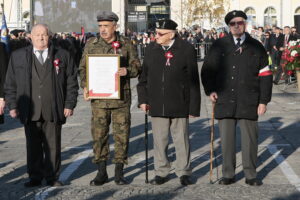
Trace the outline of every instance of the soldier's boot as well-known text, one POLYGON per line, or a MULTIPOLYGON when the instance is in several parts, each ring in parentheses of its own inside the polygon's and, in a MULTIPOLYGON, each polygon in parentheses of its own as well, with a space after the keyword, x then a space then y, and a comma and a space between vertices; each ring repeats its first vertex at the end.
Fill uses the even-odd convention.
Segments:
POLYGON ((101 161, 98 165, 98 172, 95 178, 94 179, 90 181, 90 185, 93 186, 99 186, 104 184, 108 182, 108 176, 106 168, 106 161, 101 161))
POLYGON ((124 164, 122 163, 116 163, 115 168, 115 183, 118 185, 124 185, 129 184, 127 180, 124 178, 123 173, 124 164))

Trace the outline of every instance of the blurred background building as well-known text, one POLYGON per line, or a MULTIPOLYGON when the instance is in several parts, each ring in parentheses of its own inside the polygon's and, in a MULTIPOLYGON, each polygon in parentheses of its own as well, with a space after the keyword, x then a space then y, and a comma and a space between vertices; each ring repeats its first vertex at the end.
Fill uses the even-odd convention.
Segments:
MULTIPOLYGON (((83 26, 86 32, 96 32, 98 29, 96 21, 96 17, 99 10, 110 10, 116 13, 120 17, 119 24, 119 30, 124 33, 128 29, 135 32, 142 32, 154 29, 154 21, 164 18, 170 18, 178 23, 178 30, 184 27, 188 28, 197 25, 209 29, 208 28, 225 26, 223 18, 226 13, 230 10, 237 9, 245 11, 249 18, 249 24, 257 26, 275 25, 281 27, 288 25, 291 26, 298 25, 300 29, 300 0, 270 0, 268 1, 256 0, 162 0, 0 0, 0 3, 3 3, 8 27, 10 30, 15 29, 23 29, 28 30, 33 23, 47 23, 53 32, 72 32, 70 31, 80 32, 83 26)), ((0 19, 2 14, 2 9, 0 12, 0 19)))

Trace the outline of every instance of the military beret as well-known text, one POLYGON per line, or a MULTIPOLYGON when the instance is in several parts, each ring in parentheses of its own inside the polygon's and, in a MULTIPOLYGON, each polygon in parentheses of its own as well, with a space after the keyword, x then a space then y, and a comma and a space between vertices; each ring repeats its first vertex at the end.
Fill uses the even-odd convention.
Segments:
POLYGON ((158 20, 156 23, 156 28, 159 29, 165 29, 172 30, 176 30, 177 25, 178 27, 177 23, 169 19, 161 19, 163 20, 158 20))
POLYGON ((116 23, 119 19, 118 16, 114 13, 110 11, 100 11, 97 16, 97 20, 98 22, 101 21, 116 21, 116 23))
POLYGON ((231 20, 236 17, 241 17, 245 19, 246 20, 247 20, 247 16, 243 11, 239 10, 234 10, 228 13, 227 14, 225 17, 225 23, 228 25, 231 20))

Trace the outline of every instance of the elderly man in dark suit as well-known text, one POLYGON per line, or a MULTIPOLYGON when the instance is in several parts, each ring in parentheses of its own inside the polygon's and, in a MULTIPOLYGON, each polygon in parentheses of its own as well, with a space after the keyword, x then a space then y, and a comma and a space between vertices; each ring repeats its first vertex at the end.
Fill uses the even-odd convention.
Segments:
POLYGON ((78 92, 78 86, 76 68, 73 59, 67 51, 60 49, 54 49, 49 43, 49 30, 46 24, 38 24, 33 27, 31 33, 32 37, 32 45, 17 50, 13 52, 10 58, 5 85, 5 99, 10 112, 10 116, 14 118, 18 117, 24 125, 25 129, 27 153, 27 171, 29 175, 29 181, 24 184, 25 187, 32 187, 41 185, 41 181, 45 178, 48 186, 60 186, 63 184, 59 180, 59 174, 61 163, 61 132, 62 124, 66 123, 66 118, 71 116, 76 105, 78 92))
POLYGON ((3 89, 5 78, 7 67, 7 63, 8 59, 4 44, 0 42, 0 124, 3 123, 4 123, 4 110, 5 104, 4 95, 4 91, 3 89))
POLYGON ((213 44, 208 54, 205 58, 201 74, 202 82, 206 93, 215 104, 215 116, 218 122, 220 132, 223 161, 222 172, 224 177, 219 182, 220 184, 227 185, 235 182, 236 154, 235 156, 236 127, 238 123, 241 131, 241 140, 242 162, 247 185, 257 186, 262 184, 261 180, 257 179, 256 164, 257 160, 258 138, 258 127, 257 123, 258 117, 266 112, 268 103, 271 99, 272 89, 272 73, 268 64, 268 57, 266 51, 260 42, 254 39, 247 33, 245 33, 247 15, 242 11, 235 10, 228 13, 225 18, 225 22, 230 27, 230 32, 229 36, 219 39, 213 44))
POLYGON ((159 185, 165 183, 171 167, 167 155, 169 132, 171 132, 176 150, 176 157, 175 168, 176 174, 180 179, 181 185, 188 185, 192 184, 191 179, 189 135, 188 129, 189 117, 196 117, 200 115, 200 88, 199 77, 196 54, 194 47, 186 41, 177 37, 176 32, 177 24, 171 20, 161 20, 156 23, 156 42, 149 45, 146 49, 142 70, 137 88, 140 108, 145 112, 149 110, 152 122, 154 145, 154 156, 155 178, 149 182, 154 185, 159 185))

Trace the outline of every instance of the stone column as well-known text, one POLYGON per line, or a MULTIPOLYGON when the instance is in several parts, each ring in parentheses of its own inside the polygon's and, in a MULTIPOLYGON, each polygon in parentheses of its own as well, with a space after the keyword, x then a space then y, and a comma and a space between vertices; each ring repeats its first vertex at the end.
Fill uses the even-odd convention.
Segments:
POLYGON ((126 14, 127 1, 125 0, 112 0, 112 12, 116 13, 118 15, 119 19, 118 23, 119 27, 120 34, 121 33, 125 33, 125 26, 126 18, 125 20, 126 14))

